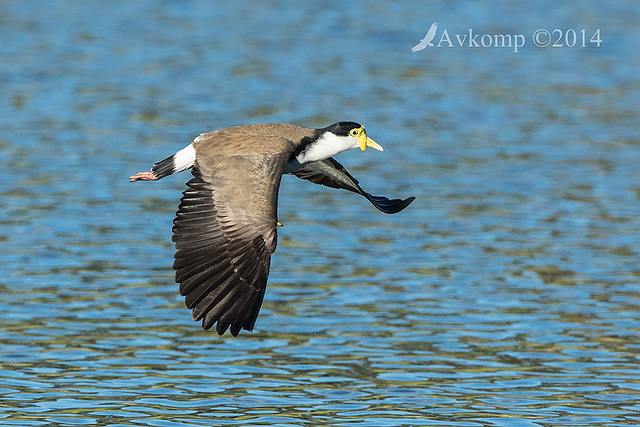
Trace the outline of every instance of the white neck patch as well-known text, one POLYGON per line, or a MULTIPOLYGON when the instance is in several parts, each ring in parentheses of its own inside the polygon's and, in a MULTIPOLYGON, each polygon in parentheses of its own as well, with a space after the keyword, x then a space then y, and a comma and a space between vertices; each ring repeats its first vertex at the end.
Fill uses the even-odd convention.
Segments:
POLYGON ((330 132, 325 132, 321 137, 307 146, 296 158, 297 161, 302 164, 323 160, 333 156, 343 151, 354 148, 359 146, 357 139, 351 136, 338 136, 330 132))

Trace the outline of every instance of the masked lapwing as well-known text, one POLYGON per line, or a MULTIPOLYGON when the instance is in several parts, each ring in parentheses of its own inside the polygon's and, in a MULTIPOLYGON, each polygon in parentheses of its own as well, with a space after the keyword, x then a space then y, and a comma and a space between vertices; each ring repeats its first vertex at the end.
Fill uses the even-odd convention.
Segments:
POLYGON ((343 151, 359 147, 363 151, 368 147, 382 151, 382 147, 368 137, 364 127, 354 122, 339 122, 325 128, 313 129, 286 124, 260 124, 235 127, 202 134, 186 147, 173 155, 153 165, 150 172, 142 172, 130 177, 130 181, 152 181, 191 168, 193 176, 182 196, 173 226, 173 239, 176 249, 174 265, 176 282, 188 308, 192 309, 194 321, 201 320, 203 329, 210 329, 217 321, 216 332, 222 336, 228 328, 235 337, 242 328, 252 331, 265 294, 271 255, 276 250, 277 230, 277 197, 282 174, 289 174, 329 187, 346 189, 363 196, 379 210, 389 214, 400 212, 412 202, 415 198, 393 199, 369 194, 362 189, 358 182, 333 156, 343 151))

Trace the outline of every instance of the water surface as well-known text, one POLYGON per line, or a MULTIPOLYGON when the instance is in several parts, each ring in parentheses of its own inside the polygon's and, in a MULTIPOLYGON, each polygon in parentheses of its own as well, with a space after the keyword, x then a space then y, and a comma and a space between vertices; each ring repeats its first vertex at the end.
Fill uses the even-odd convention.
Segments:
POLYGON ((638 5, 633 2, 500 2, 469 4, 433 2, 252 2, 217 5, 201 1, 170 2, 38 1, 0 1, 0 128, 0 424, 22 426, 69 425, 134 426, 249 425, 484 426, 639 425, 640 247, 639 59, 638 5), (281 188, 279 241, 265 301, 253 333, 220 337, 194 324, 173 282, 171 224, 188 173, 151 183, 129 184, 126 178, 183 147, 200 132, 240 124, 275 121, 322 127, 338 120, 359 120, 386 152, 345 152, 338 157, 370 193, 397 197, 418 196, 413 205, 399 215, 385 216, 354 195, 285 177, 281 188), (450 33, 532 34, 537 28, 601 30, 602 46, 582 48, 537 48, 530 42, 522 49, 442 47, 410 52, 435 20, 450 33))

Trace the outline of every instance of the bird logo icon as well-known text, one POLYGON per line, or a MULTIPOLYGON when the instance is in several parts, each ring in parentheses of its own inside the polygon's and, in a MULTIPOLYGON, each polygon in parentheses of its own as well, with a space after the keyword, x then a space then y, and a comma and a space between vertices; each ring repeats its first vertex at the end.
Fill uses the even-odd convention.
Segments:
POLYGON ((417 52, 422 50, 429 46, 430 47, 434 46, 432 42, 436 34, 437 29, 438 25, 435 21, 429 29, 425 36, 418 44, 411 48, 411 52, 417 52))

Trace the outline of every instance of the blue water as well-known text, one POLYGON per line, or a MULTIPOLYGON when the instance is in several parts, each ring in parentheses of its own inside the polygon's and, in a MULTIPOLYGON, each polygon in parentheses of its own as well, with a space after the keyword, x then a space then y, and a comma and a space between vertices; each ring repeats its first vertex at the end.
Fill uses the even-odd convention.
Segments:
POLYGON ((632 1, 453 2, 445 1, 260 2, 134 1, 0 1, 0 350, 0 425, 201 426, 222 425, 505 426, 640 425, 640 147, 640 28, 640 4, 632 1), (319 128, 339 120, 360 121, 385 152, 353 150, 338 157, 370 193, 398 197, 417 196, 415 203, 398 215, 383 215, 358 196, 285 177, 280 191, 279 238, 265 301, 253 333, 219 337, 193 323, 173 281, 171 224, 188 172, 153 183, 128 184, 127 177, 184 147, 200 132, 247 123, 284 122, 319 128), (442 39, 445 29, 454 43, 456 34, 525 35, 526 44, 516 53, 512 47, 450 46, 442 39), (538 28, 586 37, 586 46, 535 47, 532 36, 538 28), (411 52, 433 23, 439 22, 434 46, 411 52))

